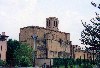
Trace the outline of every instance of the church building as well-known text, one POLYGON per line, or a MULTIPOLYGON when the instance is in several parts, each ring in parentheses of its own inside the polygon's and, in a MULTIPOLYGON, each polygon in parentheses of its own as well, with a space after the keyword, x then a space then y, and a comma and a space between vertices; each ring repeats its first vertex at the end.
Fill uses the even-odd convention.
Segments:
POLYGON ((70 37, 70 33, 62 32, 59 30, 58 25, 59 27, 59 22, 58 18, 54 17, 48 17, 50 18, 46 18, 46 29, 45 27, 33 26, 29 26, 21 28, 20 27, 19 40, 20 42, 29 44, 30 47, 33 47, 36 52, 36 58, 62 58, 67 57, 68 59, 71 55, 71 51, 70 48, 71 44, 70 37))

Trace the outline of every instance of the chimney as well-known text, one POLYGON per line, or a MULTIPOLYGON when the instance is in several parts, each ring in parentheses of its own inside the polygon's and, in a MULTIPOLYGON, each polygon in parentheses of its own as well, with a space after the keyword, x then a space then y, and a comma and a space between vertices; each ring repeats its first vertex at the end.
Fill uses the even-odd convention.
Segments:
POLYGON ((5 35, 5 32, 2 32, 2 35, 5 35))

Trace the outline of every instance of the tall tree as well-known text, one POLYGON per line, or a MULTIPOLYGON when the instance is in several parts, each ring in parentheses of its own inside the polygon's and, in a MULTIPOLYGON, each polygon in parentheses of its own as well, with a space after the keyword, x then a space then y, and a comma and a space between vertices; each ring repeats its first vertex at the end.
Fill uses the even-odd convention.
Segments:
MULTIPOLYGON (((86 22, 85 23, 83 23, 83 20, 82 23, 85 29, 81 32, 81 39, 80 39, 82 43, 82 44, 89 45, 93 47, 93 53, 95 49, 96 51, 99 51, 99 53, 100 53, 100 17, 98 13, 96 13, 96 17, 93 18, 90 20, 91 24, 87 24, 86 22)), ((92 2, 91 3, 94 7, 96 7, 100 9, 100 4, 97 6, 97 4, 92 2)), ((99 57, 96 57, 97 59, 99 59, 99 60, 97 60, 97 63, 100 63, 100 54, 99 57)), ((93 54, 93 57, 94 57, 94 54, 93 54)), ((100 65, 99 68, 100 68, 100 65)), ((93 59, 95 59, 93 58, 93 59)), ((97 56, 98 56, 98 55, 97 56)), ((94 61, 94 60, 93 60, 94 61)))
POLYGON ((7 59, 6 60, 8 65, 14 66, 13 65, 15 64, 14 60, 15 56, 14 58, 14 52, 16 49, 16 48, 20 46, 20 42, 16 40, 9 39, 7 42, 7 59))
MULTIPOLYGON (((82 44, 93 46, 97 46, 100 45, 100 17, 98 13, 96 13, 96 17, 95 17, 90 20, 91 24, 92 25, 85 23, 87 22, 83 23, 82 21, 82 23, 85 28, 81 33, 81 40, 82 44)), ((100 3, 98 6, 96 3, 92 2, 91 3, 94 7, 98 7, 100 10, 100 3)))
POLYGON ((28 45, 26 44, 22 44, 18 47, 17 48, 14 53, 15 58, 16 62, 15 60, 17 66, 24 66, 24 67, 28 66, 32 66, 33 64, 33 60, 32 62, 33 58, 33 54, 32 56, 33 52, 33 49, 28 45))
POLYGON ((89 25, 91 24, 86 24, 86 21, 84 24, 82 21, 82 23, 85 28, 81 33, 81 40, 82 44, 84 44, 92 46, 96 46, 100 45, 100 21, 97 19, 100 19, 99 15, 98 17, 97 15, 96 17, 90 20, 90 22, 93 24, 89 25))

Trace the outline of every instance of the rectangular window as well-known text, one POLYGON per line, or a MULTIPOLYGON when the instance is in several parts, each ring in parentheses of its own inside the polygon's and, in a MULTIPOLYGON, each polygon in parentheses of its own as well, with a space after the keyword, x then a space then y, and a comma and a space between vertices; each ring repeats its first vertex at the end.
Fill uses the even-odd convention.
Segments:
POLYGON ((49 19, 48 25, 50 26, 50 21, 49 19))
POLYGON ((57 20, 56 22, 56 28, 57 26, 57 20))
POLYGON ((2 50, 2 44, 1 46, 1 52, 2 50))
POLYGON ((1 58, 1 53, 0 55, 0 60, 1 58))
POLYGON ((56 26, 55 21, 54 22, 54 26, 56 26))
POLYGON ((46 21, 47 23, 47 27, 48 25, 48 21, 46 21))

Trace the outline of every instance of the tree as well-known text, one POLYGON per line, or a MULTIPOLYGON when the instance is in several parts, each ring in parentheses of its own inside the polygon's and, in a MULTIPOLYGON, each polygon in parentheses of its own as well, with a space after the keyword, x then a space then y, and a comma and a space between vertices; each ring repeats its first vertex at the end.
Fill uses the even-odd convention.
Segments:
MULTIPOLYGON (((85 29, 81 32, 81 39, 80 39, 82 43, 82 44, 89 45, 93 47, 93 53, 94 51, 95 49, 97 53, 98 50, 100 53, 100 18, 99 14, 95 12, 96 13, 96 17, 95 17, 90 20, 91 24, 89 24, 85 23, 87 22, 83 23, 83 20, 82 23, 85 29)), ((97 4, 92 2, 90 3, 95 7, 97 7, 97 4)), ((98 7, 100 10, 100 3, 98 7)), ((98 60, 98 63, 100 63, 100 60, 98 60)), ((93 55, 94 55, 95 54, 93 54, 93 55)), ((99 56, 99 58, 100 58, 100 57, 99 56)), ((94 60, 93 59, 93 61, 94 61, 94 60)))
POLYGON ((93 6, 98 8, 99 10, 100 8, 100 4, 98 5, 92 1, 91 3, 93 6))
MULTIPOLYGON (((87 22, 83 23, 82 21, 82 23, 85 28, 81 33, 81 40, 82 44, 84 44, 92 46, 98 46, 99 45, 100 47, 100 17, 98 13, 96 13, 96 17, 91 19, 90 21, 92 24, 93 25, 87 24, 85 23, 87 22)), ((99 8, 100 10, 100 4, 98 5, 92 1, 91 4, 95 7, 99 8)))
POLYGON ((32 57, 33 50, 29 45, 25 44, 22 44, 18 47, 17 47, 14 53, 15 58, 16 62, 15 60, 17 66, 22 66, 27 67, 28 66, 32 66, 33 63, 32 60, 33 55, 32 57))
POLYGON ((14 58, 14 52, 16 49, 16 48, 20 46, 20 42, 16 40, 9 39, 7 42, 7 59, 6 60, 8 65, 13 66, 15 65, 15 61, 14 63, 15 59, 14 61, 15 56, 14 58))
POLYGON ((92 46, 96 46, 100 45, 100 21, 99 22, 98 18, 100 19, 100 17, 98 16, 96 16, 94 20, 94 18, 89 21, 93 24, 92 25, 88 24, 85 23, 87 22, 83 23, 82 21, 82 23, 85 28, 81 33, 81 40, 82 44, 84 44, 92 46))
POLYGON ((0 60, 0 66, 5 66, 6 65, 6 61, 0 60))

